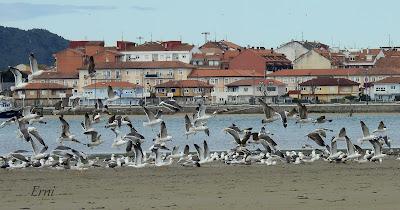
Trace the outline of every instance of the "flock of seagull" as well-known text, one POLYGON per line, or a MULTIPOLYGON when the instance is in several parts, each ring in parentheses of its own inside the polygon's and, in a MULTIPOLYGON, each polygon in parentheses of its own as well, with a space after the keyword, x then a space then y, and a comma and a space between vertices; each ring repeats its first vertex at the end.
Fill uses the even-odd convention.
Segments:
MULTIPOLYGON (((146 138, 133 126, 132 122, 128 116, 116 115, 110 112, 107 105, 103 105, 102 100, 98 99, 90 114, 86 113, 81 124, 83 134, 89 137, 87 142, 77 139, 66 120, 62 114, 66 111, 75 111, 80 109, 79 99, 74 99, 71 107, 64 106, 62 101, 56 102, 53 114, 58 116, 61 126, 61 131, 57 140, 59 145, 50 151, 48 146, 34 125, 38 123, 47 124, 45 117, 36 108, 24 107, 22 114, 1 123, 0 128, 13 124, 18 124, 18 137, 32 146, 32 151, 19 150, 0 156, 1 167, 10 169, 31 167, 38 168, 70 169, 83 170, 94 167, 106 167, 110 168, 125 167, 131 167, 140 168, 148 166, 166 166, 175 163, 182 166, 191 167, 199 167, 204 164, 218 161, 227 164, 259 164, 274 165, 278 163, 297 164, 313 162, 319 160, 323 160, 331 162, 381 162, 387 155, 382 152, 384 147, 391 148, 390 139, 386 134, 387 128, 381 120, 377 129, 371 132, 363 121, 360 121, 362 136, 358 141, 360 145, 368 141, 373 147, 372 151, 363 149, 358 145, 353 143, 346 133, 346 128, 342 128, 337 135, 333 135, 331 139, 327 139, 327 133, 333 133, 331 129, 320 127, 305 135, 312 143, 304 144, 303 148, 312 151, 307 155, 302 152, 289 151, 283 152, 279 149, 278 143, 272 138, 273 134, 266 129, 266 125, 275 121, 281 121, 284 128, 288 127, 288 120, 294 120, 296 124, 312 123, 316 125, 322 125, 333 121, 323 116, 313 119, 308 117, 307 107, 300 103, 290 111, 277 111, 259 98, 264 114, 261 120, 262 125, 259 131, 255 131, 251 128, 241 128, 237 125, 233 124, 223 130, 232 137, 235 147, 223 152, 211 152, 205 139, 201 144, 192 143, 196 152, 192 154, 188 143, 181 152, 179 146, 173 146, 173 137, 168 133, 166 122, 162 119, 163 109, 167 109, 173 113, 182 112, 183 107, 173 100, 167 100, 160 103, 155 113, 141 103, 142 108, 147 117, 147 121, 143 122, 143 127, 149 127, 153 130, 159 127, 151 140, 153 145, 146 151, 141 147, 146 138), (79 149, 83 147, 94 148, 105 143, 100 134, 92 125, 104 123, 104 127, 114 133, 115 137, 111 144, 113 148, 125 148, 125 153, 118 155, 113 154, 108 158, 100 159, 99 157, 91 158, 79 149), (343 151, 337 149, 338 142, 345 142, 347 150, 343 151), (262 145, 256 150, 251 150, 249 145, 262 145), (122 129, 125 125, 130 131, 123 135, 122 129)), ((185 130, 181 133, 188 137, 204 132, 204 136, 210 136, 210 130, 206 124, 213 116, 224 113, 229 113, 230 109, 220 109, 211 114, 207 114, 205 103, 199 103, 195 112, 184 116, 185 130)), ((118 99, 111 87, 108 87, 108 102, 118 99)))
MULTIPOLYGON (((73 99, 69 108, 61 100, 54 104, 53 114, 58 115, 61 126, 60 135, 57 139, 59 145, 50 151, 48 146, 34 125, 38 123, 46 124, 45 116, 35 108, 25 107, 21 115, 8 119, 0 124, 0 128, 13 124, 18 124, 18 137, 32 146, 32 151, 19 150, 0 156, 0 167, 9 169, 33 167, 38 168, 70 169, 83 170, 94 167, 131 167, 140 168, 153 165, 158 166, 166 166, 174 163, 189 167, 199 167, 204 164, 218 161, 227 164, 259 164, 274 165, 280 162, 290 164, 299 164, 323 160, 331 162, 381 162, 387 155, 383 153, 383 146, 391 148, 390 139, 387 135, 385 123, 381 121, 377 129, 371 133, 365 123, 361 121, 362 136, 358 141, 360 145, 366 141, 373 145, 373 151, 363 149, 358 145, 353 143, 346 133, 346 128, 343 128, 329 140, 326 133, 335 132, 328 128, 319 127, 305 136, 314 142, 314 146, 309 143, 303 145, 303 149, 312 150, 307 155, 302 152, 288 151, 284 153, 280 150, 276 141, 272 138, 273 134, 266 129, 266 125, 280 120, 285 129, 288 125, 288 120, 294 120, 296 124, 312 123, 318 125, 333 122, 324 116, 313 119, 308 117, 307 106, 298 102, 297 107, 289 111, 277 111, 261 99, 258 100, 263 109, 264 115, 261 121, 262 126, 258 132, 250 128, 242 128, 233 124, 223 130, 233 138, 235 147, 224 152, 211 152, 205 139, 201 145, 193 143, 196 153, 191 153, 188 143, 181 152, 179 146, 170 148, 174 138, 168 134, 166 123, 162 118, 163 109, 167 109, 173 113, 182 112, 183 108, 173 99, 160 102, 157 112, 152 112, 142 101, 139 103, 147 117, 147 121, 142 123, 144 127, 159 128, 159 132, 154 134, 151 147, 144 151, 142 147, 145 138, 133 125, 131 120, 126 116, 112 114, 108 108, 110 103, 120 98, 110 85, 107 90, 108 96, 104 105, 102 100, 98 99, 91 111, 86 113, 81 124, 83 134, 88 136, 90 140, 85 142, 76 138, 75 131, 71 132, 70 126, 63 116, 65 112, 74 113, 82 108, 78 97, 73 99), (104 127, 108 129, 116 135, 110 147, 116 148, 125 147, 125 153, 120 155, 112 154, 110 158, 100 159, 99 157, 91 158, 79 149, 83 147, 94 148, 105 143, 99 132, 91 125, 105 123, 104 127), (346 142, 346 151, 337 150, 338 142, 346 142), (249 145, 262 145, 261 149, 250 150, 249 145), (123 135, 121 130, 124 125, 128 127, 129 132, 123 135), (108 118, 107 122, 104 118, 108 118)), ((205 104, 201 101, 196 109, 195 113, 184 116, 185 129, 182 133, 188 138, 192 135, 203 132, 206 137, 210 136, 210 130, 207 123, 214 115, 232 112, 228 109, 220 109, 211 114, 207 114, 205 104)), ((14 89, 24 87, 27 83, 23 81, 21 70, 13 67, 9 67, 15 78, 15 84, 14 89)), ((30 54, 29 59, 32 72, 29 77, 42 74, 44 70, 39 70, 35 56, 30 54)), ((87 62, 88 72, 87 78, 96 76, 94 57, 90 57, 87 62)))

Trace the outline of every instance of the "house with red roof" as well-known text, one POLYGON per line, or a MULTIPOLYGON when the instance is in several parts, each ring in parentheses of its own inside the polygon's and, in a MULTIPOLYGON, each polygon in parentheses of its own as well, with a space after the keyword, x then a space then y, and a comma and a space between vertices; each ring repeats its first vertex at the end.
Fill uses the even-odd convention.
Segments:
POLYGON ((266 74, 272 72, 278 71, 282 69, 292 69, 292 62, 286 58, 284 54, 276 53, 273 49, 269 50, 266 50, 262 48, 246 49, 241 51, 240 54, 233 58, 229 63, 229 69, 251 69, 263 74, 266 74))
POLYGON ((236 81, 225 85, 227 87, 226 92, 227 100, 227 104, 253 104, 257 102, 256 98, 260 98, 264 99, 267 103, 273 103, 277 101, 280 96, 286 94, 286 84, 283 83, 276 80, 270 79, 266 79, 252 78, 250 79, 245 79, 236 81))
POLYGON ((332 78, 322 77, 320 78, 315 78, 299 84, 301 90, 300 95, 301 93, 301 99, 319 102, 336 102, 344 100, 346 97, 350 96, 354 97, 358 97, 360 92, 359 87, 359 83, 343 78, 332 78))
POLYGON ((201 99, 202 100, 204 99, 205 103, 210 102, 211 98, 211 93, 213 89, 213 85, 208 83, 196 80, 182 80, 178 81, 169 81, 155 86, 155 90, 156 97, 158 97, 162 100, 169 98, 173 98, 179 102, 185 104, 196 104, 197 101, 201 99))
POLYGON ((193 53, 198 53, 200 52, 196 46, 180 42, 182 41, 168 41, 164 42, 147 42, 141 45, 127 47, 123 50, 118 51, 123 55, 122 60, 126 62, 140 62, 163 61, 178 61, 189 64, 191 60, 193 53))
POLYGON ((105 100, 108 98, 108 86, 112 87, 115 95, 120 96, 120 99, 115 100, 107 105, 137 105, 140 99, 144 97, 143 92, 143 87, 134 83, 118 81, 111 81, 109 82, 96 82, 89 85, 83 87, 82 100, 82 104, 89 105, 94 105, 98 99, 103 100, 105 105, 105 100))
POLYGON ((399 76, 395 76, 387 77, 384 79, 374 82, 370 92, 370 96, 372 100, 379 101, 389 102, 394 101, 399 101, 400 99, 400 74, 399 76))
POLYGON ((400 69, 386 68, 373 68, 369 69, 357 68, 341 68, 339 69, 303 69, 283 70, 276 72, 267 75, 267 78, 274 79, 287 84, 287 90, 298 90, 300 83, 305 82, 312 79, 321 77, 342 78, 348 79, 354 82, 359 83, 360 88, 364 89, 369 88, 370 84, 376 81, 386 78, 386 77, 400 75, 400 69))
POLYGON ((195 69, 188 75, 188 79, 192 80, 196 80, 208 83, 214 86, 213 91, 211 94, 211 99, 212 103, 223 104, 227 101, 227 88, 225 85, 244 79, 260 79, 264 78, 264 74, 254 70, 240 69, 195 69))
POLYGON ((40 83, 30 82, 23 87, 16 89, 13 93, 13 97, 16 101, 18 103, 22 105, 23 104, 26 106, 50 106, 52 105, 61 99, 67 99, 72 96, 72 88, 67 86, 55 83, 40 83))
POLYGON ((125 62, 109 63, 105 62, 96 64, 96 76, 92 78, 88 77, 88 71, 86 67, 79 68, 79 80, 78 87, 81 93, 83 91, 82 87, 98 82, 110 82, 114 81, 121 82, 129 82, 143 87, 145 92, 149 93, 154 92, 154 86, 168 81, 175 80, 177 81, 182 80, 186 80, 188 76, 191 72, 194 66, 180 61, 154 61, 152 62, 144 61, 142 62, 125 62))

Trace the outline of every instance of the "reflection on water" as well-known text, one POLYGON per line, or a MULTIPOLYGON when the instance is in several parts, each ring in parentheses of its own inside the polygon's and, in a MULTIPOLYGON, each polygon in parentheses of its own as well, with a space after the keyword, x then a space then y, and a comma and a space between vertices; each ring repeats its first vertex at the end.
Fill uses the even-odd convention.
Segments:
MULTIPOLYGON (((276 121, 268 125, 267 129, 274 133, 272 137, 278 144, 281 149, 298 149, 309 140, 305 137, 306 134, 319 126, 328 127, 336 132, 327 134, 328 140, 339 131, 344 126, 347 130, 348 136, 355 142, 362 135, 359 121, 362 120, 369 126, 371 132, 377 128, 379 121, 383 120, 388 128, 388 133, 392 140, 392 147, 399 147, 399 142, 400 132, 396 131, 400 122, 399 114, 355 114, 351 118, 346 115, 340 114, 325 114, 328 118, 333 119, 333 123, 327 123, 320 125, 307 124, 300 126, 293 121, 289 121, 287 129, 285 129, 280 121, 276 121)), ((180 114, 169 116, 162 116, 165 122, 169 133, 174 137, 173 141, 166 144, 171 147, 178 144, 182 149, 185 144, 191 145, 191 150, 194 150, 193 143, 199 144, 206 138, 211 150, 227 150, 234 146, 233 140, 229 134, 225 134, 222 129, 234 123, 243 128, 248 127, 252 127, 256 131, 260 130, 262 115, 251 114, 253 115, 220 115, 210 119, 208 123, 210 130, 210 137, 208 137, 202 132, 188 138, 184 134, 184 115, 180 114)), ((110 148, 115 135, 111 130, 104 128, 107 119, 103 118, 101 123, 93 126, 101 135, 105 142, 101 145, 92 149, 86 148, 81 145, 70 143, 65 144, 89 153, 105 153, 124 152, 125 148, 110 148)), ((19 149, 24 149, 31 150, 31 145, 16 137, 17 126, 13 125, 0 129, 0 154, 4 154, 19 149)), ((40 124, 35 125, 51 150, 58 145, 57 140, 61 129, 59 119, 53 116, 48 116, 46 125, 40 124)), ((142 115, 138 116, 130 116, 136 129, 145 136, 146 140, 142 147, 146 150, 150 147, 152 140, 158 131, 159 127, 153 129, 142 126, 145 116, 142 115)), ((84 142, 88 142, 89 138, 82 134, 82 129, 80 123, 84 117, 82 116, 65 116, 66 120, 70 123, 71 131, 80 140, 84 142)), ((373 148, 370 144, 365 143, 362 147, 373 148)), ((121 129, 123 134, 129 131, 125 127, 121 129)), ((345 144, 340 142, 338 148, 344 148, 345 144)), ((310 115, 315 118, 320 115, 315 114, 310 115)), ((308 142, 314 146, 313 142, 308 142)))

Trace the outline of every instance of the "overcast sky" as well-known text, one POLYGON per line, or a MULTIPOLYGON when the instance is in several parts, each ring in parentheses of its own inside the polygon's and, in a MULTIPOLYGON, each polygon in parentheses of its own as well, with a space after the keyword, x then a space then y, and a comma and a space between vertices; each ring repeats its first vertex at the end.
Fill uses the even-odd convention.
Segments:
POLYGON ((115 41, 121 39, 138 42, 137 37, 142 36, 148 41, 153 40, 177 40, 181 39, 185 42, 200 44, 204 43, 202 32, 211 32, 210 39, 227 39, 244 46, 249 45, 254 46, 275 47, 292 39, 313 41, 318 40, 330 45, 351 48, 388 46, 390 36, 392 45, 400 45, 400 28, 398 22, 400 18, 400 1, 392 0, 283 0, 276 1, 262 0, 134 0, 127 1, 117 0, 70 0, 66 1, 56 0, 0 0, 0 24, 5 26, 23 28, 21 29, 43 28, 60 35, 69 40, 105 40, 107 45, 115 45, 115 41))

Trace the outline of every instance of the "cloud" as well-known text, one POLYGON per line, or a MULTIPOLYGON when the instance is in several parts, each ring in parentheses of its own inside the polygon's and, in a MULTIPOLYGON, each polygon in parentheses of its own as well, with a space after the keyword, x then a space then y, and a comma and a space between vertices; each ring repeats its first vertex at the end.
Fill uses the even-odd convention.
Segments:
POLYGON ((153 11, 156 9, 153 7, 139 6, 131 6, 132 9, 142 11, 153 11))
POLYGON ((45 16, 49 16, 61 14, 77 13, 100 10, 106 10, 115 9, 115 7, 107 6, 82 6, 68 5, 46 4, 42 4, 20 3, 0 3, 0 20, 5 21, 10 21, 23 20, 27 19, 40 17, 45 16))

